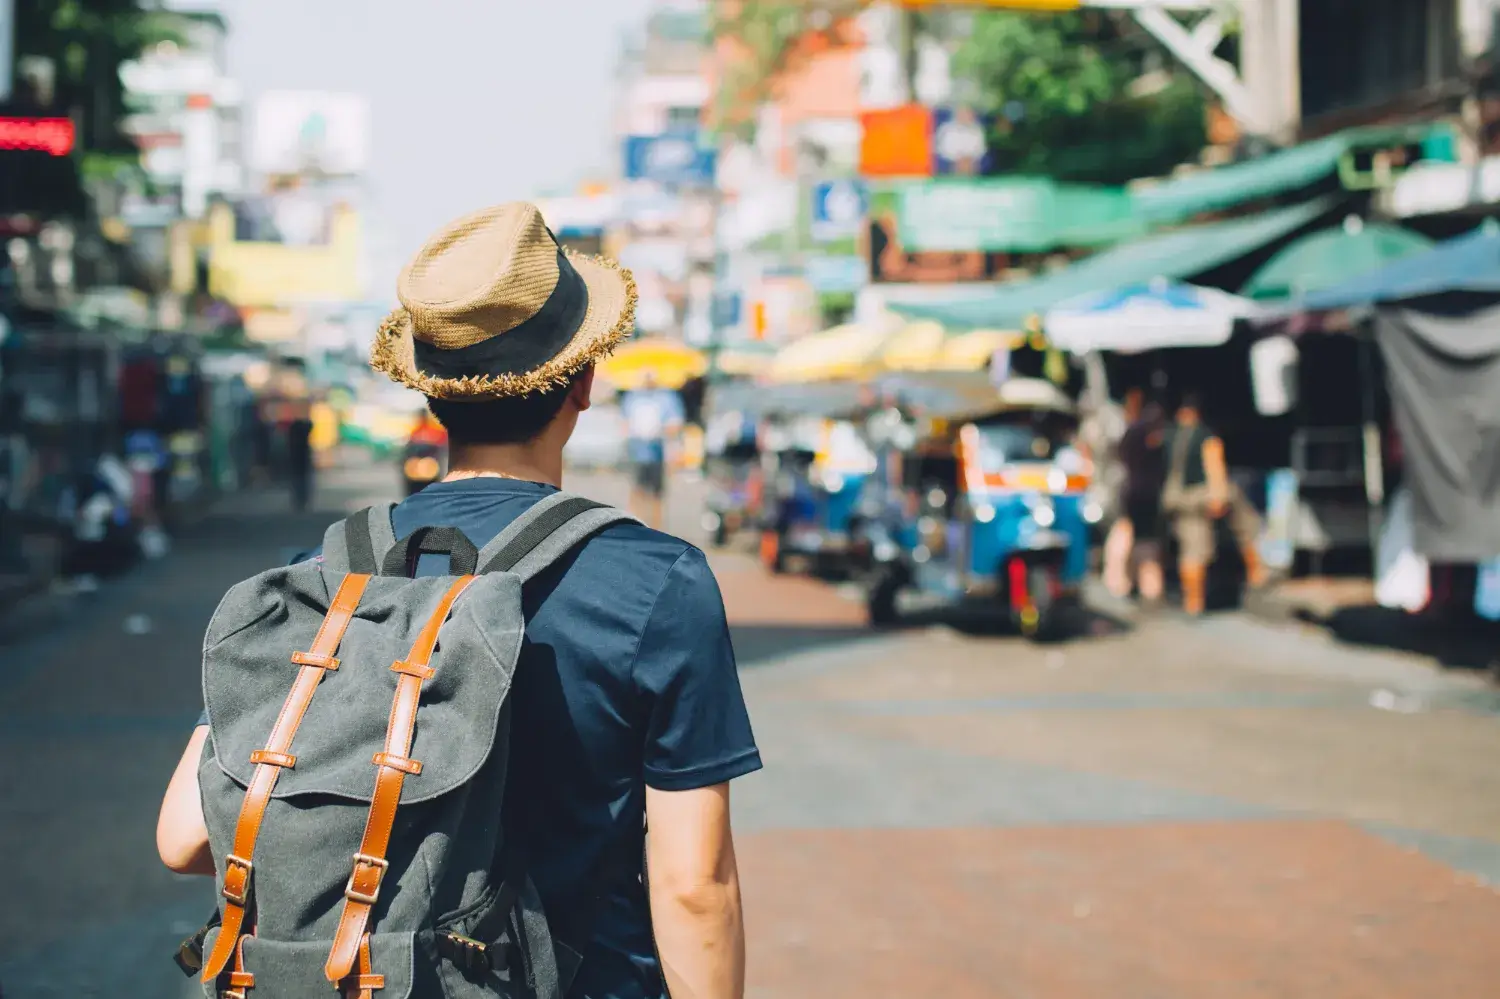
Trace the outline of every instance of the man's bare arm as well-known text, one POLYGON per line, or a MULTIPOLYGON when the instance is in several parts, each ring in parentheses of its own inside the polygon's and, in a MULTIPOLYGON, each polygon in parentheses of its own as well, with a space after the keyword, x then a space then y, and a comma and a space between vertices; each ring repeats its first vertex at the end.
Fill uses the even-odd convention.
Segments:
POLYGON ((654 933, 670 995, 677 999, 743 999, 745 978, 745 947, 740 891, 730 823, 728 783, 698 790, 669 792, 646 788, 648 879, 654 933))
POLYGON ((160 857, 169 869, 182 874, 214 875, 215 870, 201 804, 197 772, 209 730, 207 726, 200 726, 195 729, 171 779, 163 801, 157 828, 157 844, 160 857))

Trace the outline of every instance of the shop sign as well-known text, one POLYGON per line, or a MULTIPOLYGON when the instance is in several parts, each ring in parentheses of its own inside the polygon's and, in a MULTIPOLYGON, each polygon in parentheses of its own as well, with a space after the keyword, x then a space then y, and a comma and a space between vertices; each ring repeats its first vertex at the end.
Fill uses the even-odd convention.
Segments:
POLYGON ((892 109, 868 111, 860 115, 863 131, 860 152, 860 168, 863 175, 869 177, 927 177, 932 172, 932 118, 930 110, 922 105, 914 104, 892 109))
POLYGON ((811 235, 818 241, 832 240, 857 235, 868 212, 869 197, 866 185, 854 180, 840 180, 815 184, 812 193, 811 235))
POLYGON ((857 291, 869 282, 869 267, 865 258, 856 256, 815 255, 807 258, 804 267, 805 277, 814 290, 820 293, 844 293, 857 291))
POLYGON ((988 131, 994 119, 990 116, 982 116, 968 107, 938 109, 934 113, 933 148, 933 174, 939 175, 979 176, 990 172, 993 158, 988 147, 988 131))
POLYGON ((685 131, 643 136, 628 136, 624 141, 625 177, 632 180, 647 180, 673 187, 711 186, 714 178, 715 150, 701 146, 696 132, 685 131))
POLYGON ((1095 235, 1130 219, 1133 210, 1128 194, 1121 189, 1060 185, 1044 179, 975 178, 971 180, 955 179, 902 185, 897 192, 897 217, 901 242, 909 249, 954 252, 1041 252, 1076 242, 1084 246, 1096 241, 1095 235))
POLYGON ((58 157, 67 156, 74 148, 75 132, 73 122, 67 118, 34 118, 0 117, 0 150, 31 151, 43 151, 58 157))
POLYGON ((740 293, 736 291, 720 291, 715 294, 712 307, 712 320, 715 327, 721 329, 725 329, 737 327, 741 321, 743 301, 740 293))
POLYGON ((911 249, 962 252, 1047 248, 1050 233, 1049 214, 1051 185, 1042 180, 998 181, 954 181, 908 184, 898 191, 898 223, 902 242, 911 249))

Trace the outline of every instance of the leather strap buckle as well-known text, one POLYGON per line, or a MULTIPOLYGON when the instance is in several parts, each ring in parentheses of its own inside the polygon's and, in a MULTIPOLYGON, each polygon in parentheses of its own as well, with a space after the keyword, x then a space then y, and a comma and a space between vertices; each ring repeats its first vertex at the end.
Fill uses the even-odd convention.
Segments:
POLYGON ((372 758, 372 762, 377 766, 390 767, 412 776, 420 775, 423 766, 420 761, 384 752, 377 752, 372 758))
POLYGON ((329 671, 335 671, 339 668, 340 660, 329 654, 324 654, 313 651, 294 651, 290 657, 293 664, 316 667, 329 671))
POLYGON ((367 905, 373 906, 378 898, 381 883, 389 864, 386 859, 358 852, 353 855, 354 865, 344 893, 347 899, 367 905), (360 892, 355 886, 355 880, 359 877, 361 864, 374 869, 374 886, 369 893, 360 892))
POLYGON ((250 763, 258 765, 262 764, 287 769, 295 768, 297 757, 287 753, 264 749, 257 749, 250 754, 250 763))
POLYGON ((231 853, 226 856, 225 863, 224 885, 221 894, 229 902, 242 908, 246 906, 253 866, 251 861, 231 853))
POLYGON ((422 663, 415 663, 408 660, 396 660, 389 669, 400 674, 413 676, 423 681, 430 679, 435 675, 435 668, 422 663))

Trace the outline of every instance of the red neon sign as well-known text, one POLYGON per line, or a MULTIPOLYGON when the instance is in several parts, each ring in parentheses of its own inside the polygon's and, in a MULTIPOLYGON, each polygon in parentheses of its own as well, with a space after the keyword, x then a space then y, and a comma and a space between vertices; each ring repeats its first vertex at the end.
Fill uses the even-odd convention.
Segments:
POLYGON ((72 151, 75 139, 74 123, 69 118, 12 118, 0 117, 0 150, 26 150, 45 151, 54 156, 66 156, 72 151))

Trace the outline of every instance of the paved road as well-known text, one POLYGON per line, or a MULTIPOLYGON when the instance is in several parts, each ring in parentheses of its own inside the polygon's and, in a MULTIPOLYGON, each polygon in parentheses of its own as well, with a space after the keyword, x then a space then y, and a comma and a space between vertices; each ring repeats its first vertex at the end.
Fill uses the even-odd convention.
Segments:
MULTIPOLYGON (((814 581, 768 578, 744 554, 712 556, 731 614, 743 676, 768 769, 735 787, 750 936, 752 996, 788 999, 905 995, 1130 999, 1488 997, 1500 986, 1500 865, 1500 696, 1472 678, 1440 674, 1415 659, 1339 647, 1317 634, 1228 617, 1193 625, 1157 622, 1049 648, 927 621, 879 635, 862 629, 858 605, 814 581)), ((151 838, 158 795, 197 710, 196 659, 203 624, 224 587, 318 536, 332 515, 389 490, 386 469, 344 470, 324 493, 326 512, 298 517, 260 494, 236 498, 201 525, 176 553, 80 604, 50 604, 0 624, 0 743, 13 763, 0 778, 0 985, 6 997, 189 995, 167 956, 208 908, 202 880, 173 878, 154 863, 151 838), (148 616, 148 634, 126 634, 127 617, 148 616)), ((586 476, 571 486, 618 502, 616 481, 586 476)), ((691 498, 674 507, 673 527, 693 531, 691 498)))

